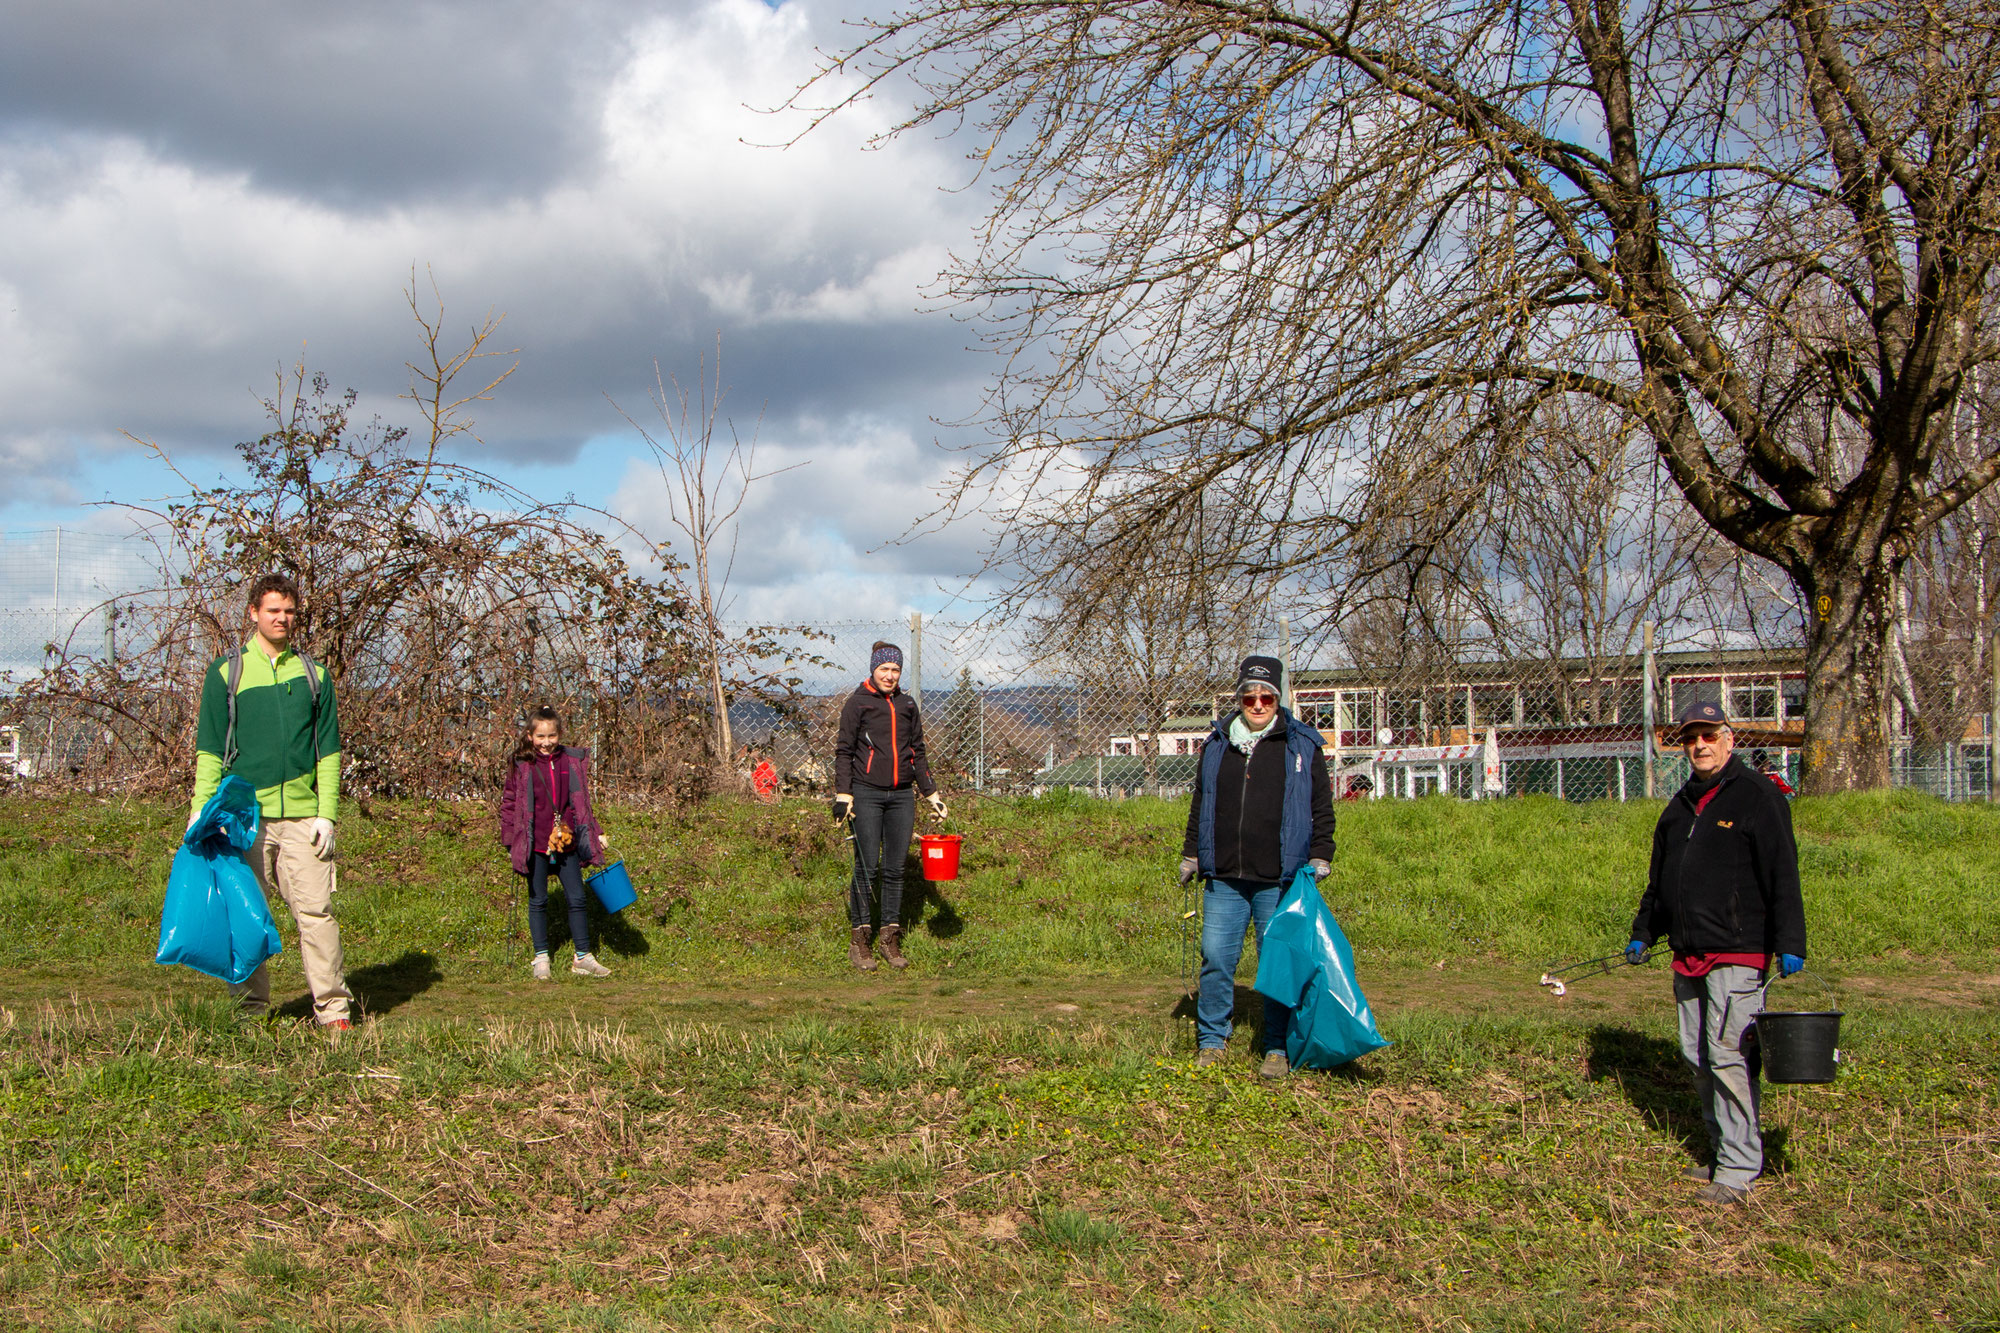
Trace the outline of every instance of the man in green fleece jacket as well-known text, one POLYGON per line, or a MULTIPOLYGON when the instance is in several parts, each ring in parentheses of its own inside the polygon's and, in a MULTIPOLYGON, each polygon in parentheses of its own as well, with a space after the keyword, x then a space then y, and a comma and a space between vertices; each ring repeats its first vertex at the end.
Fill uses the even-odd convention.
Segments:
MULTIPOLYGON (((275 889, 290 909, 298 926, 302 963, 321 1027, 348 1029, 352 996, 344 980, 339 928, 331 914, 341 753, 334 690, 325 670, 289 647, 299 601, 296 582, 275 572, 251 585, 248 605, 254 633, 243 648, 214 660, 204 678, 197 733, 197 751, 190 826, 228 773, 241 776, 257 790, 262 819, 249 859, 267 895, 275 889), (232 710, 232 665, 236 675, 232 710)), ((246 982, 231 988, 246 1014, 261 1015, 269 1009, 270 983, 262 965, 246 982)))

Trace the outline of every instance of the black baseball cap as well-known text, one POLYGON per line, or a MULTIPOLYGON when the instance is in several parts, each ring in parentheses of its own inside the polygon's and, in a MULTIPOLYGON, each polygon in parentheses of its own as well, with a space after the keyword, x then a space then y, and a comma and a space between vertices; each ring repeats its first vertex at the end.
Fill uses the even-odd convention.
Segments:
POLYGON ((1282 698, 1283 665, 1278 658, 1264 655, 1252 655, 1244 659, 1239 669, 1236 693, 1238 697, 1255 687, 1261 687, 1282 698))
POLYGON ((1676 728, 1677 737, 1690 726, 1703 725, 1729 727, 1729 722, 1719 703, 1704 700, 1690 703, 1681 710, 1676 728))

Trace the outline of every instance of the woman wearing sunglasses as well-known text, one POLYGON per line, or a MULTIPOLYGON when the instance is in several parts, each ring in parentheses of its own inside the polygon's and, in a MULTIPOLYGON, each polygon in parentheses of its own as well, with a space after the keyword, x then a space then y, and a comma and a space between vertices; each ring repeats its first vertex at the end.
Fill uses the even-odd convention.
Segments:
MULTIPOLYGON (((1251 656, 1243 661, 1236 690, 1239 710, 1216 722, 1203 747, 1184 842, 1179 878, 1184 885, 1198 873, 1204 878, 1202 960, 1197 1017, 1199 1065, 1219 1063, 1232 1030, 1235 973, 1242 954, 1246 928, 1253 924, 1259 947, 1284 890, 1301 867, 1310 865, 1317 878, 1327 875, 1334 850, 1335 816, 1320 734, 1279 706, 1282 664, 1269 656, 1251 656)), ((1267 997, 1264 1001, 1262 1077, 1282 1078, 1291 1072, 1284 1048, 1292 1011, 1267 997)))

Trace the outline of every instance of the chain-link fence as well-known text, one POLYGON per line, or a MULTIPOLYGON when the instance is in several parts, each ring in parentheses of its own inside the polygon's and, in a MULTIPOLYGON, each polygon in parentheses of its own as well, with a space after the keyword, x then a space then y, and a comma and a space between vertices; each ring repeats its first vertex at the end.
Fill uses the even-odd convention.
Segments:
MULTIPOLYGON (((1574 801, 1664 797, 1687 777, 1686 759, 1662 740, 1661 727, 1696 699, 1721 705, 1746 760, 1796 786, 1801 778, 1807 697, 1804 650, 1794 645, 1695 647, 1686 632, 1671 647, 1623 655, 1491 661, 1473 653, 1413 663, 1318 665, 1301 653, 1289 678, 1291 710, 1322 733, 1336 794, 1344 799, 1411 798, 1435 793, 1473 800, 1542 793, 1574 801)), ((1229 716, 1232 662, 1180 664, 1170 673, 1141 660, 1094 662, 1038 657, 1010 627, 926 616, 873 622, 827 622, 785 636, 759 669, 786 689, 730 705, 735 760, 746 774, 767 756, 793 791, 829 791, 839 705, 865 679, 874 643, 895 642, 905 653, 904 685, 921 703, 930 766, 947 789, 1003 793, 1184 794, 1192 787, 1199 750, 1218 719, 1229 716)), ((116 659, 123 627, 142 623, 120 607, 128 589, 157 586, 140 543, 50 532, 5 537, 0 555, 0 689, 9 692, 56 659, 116 659)), ((1889 680, 1890 782, 1952 799, 1992 799, 1996 791, 1993 738, 2000 713, 1993 639, 1904 631, 1897 636, 1889 680)), ((62 775, 75 755, 107 752, 81 730, 9 716, 0 741, 8 775, 62 775)), ((592 718, 630 715, 638 699, 572 700, 592 718)))
MULTIPOLYGON (((1782 646, 1675 650, 1608 657, 1521 661, 1466 661, 1402 671, 1362 666, 1298 673, 1295 709, 1325 734, 1337 792, 1352 797, 1409 797, 1439 792, 1475 800, 1543 792, 1571 800, 1625 800, 1670 794, 1688 777, 1687 760, 1663 735, 1663 728, 1692 702, 1717 703, 1731 723, 1737 750, 1747 762, 1796 788, 1801 778, 1807 698, 1804 650, 1782 646)), ((1992 745, 1996 702, 1984 688, 1984 707, 1921 713, 1898 693, 1890 703, 1891 781, 1956 800, 1993 796, 1992 745)), ((1990 677, 1990 653, 1969 644, 1960 671, 1990 677)))
MULTIPOLYGON (((113 660, 118 656, 123 597, 131 590, 156 586, 158 578, 151 548, 142 542, 102 532, 56 529, 0 532, 0 697, 10 696, 17 687, 62 660, 113 660)), ((66 760, 84 752, 86 739, 74 728, 55 724, 32 726, 15 717, 0 725, 0 775, 30 777, 62 770, 66 760)))
MULTIPOLYGON (((1475 800, 1543 793, 1575 801, 1657 798, 1675 790, 1689 774, 1684 754, 1663 741, 1662 729, 1693 701, 1716 702, 1728 716, 1744 759, 1796 788, 1801 778, 1807 698, 1804 649, 1782 646, 1666 650, 1608 657, 1296 668, 1289 706, 1323 735, 1336 794, 1353 799, 1409 798, 1435 793, 1475 800)), ((805 672, 802 692, 818 698, 824 719, 866 675, 869 650, 878 638, 905 648, 904 686, 921 697, 931 764, 942 780, 982 790, 1038 792, 1062 788, 1116 797, 1149 790, 1175 796, 1192 787, 1198 753, 1216 721, 1229 715, 1231 682, 1218 674, 1195 679, 1149 718, 1111 674, 1037 664, 1002 630, 934 619, 822 626, 821 656, 834 665, 805 672)), ((1966 643, 1955 657, 1932 645, 1924 681, 1895 683, 1889 707, 1892 783, 1953 799, 1989 799, 1993 793, 1994 697, 1990 645, 1966 643)), ((830 767, 831 722, 804 731, 760 726, 753 710, 742 709, 736 734, 754 749, 775 748, 790 775, 808 784, 824 784, 830 767)))

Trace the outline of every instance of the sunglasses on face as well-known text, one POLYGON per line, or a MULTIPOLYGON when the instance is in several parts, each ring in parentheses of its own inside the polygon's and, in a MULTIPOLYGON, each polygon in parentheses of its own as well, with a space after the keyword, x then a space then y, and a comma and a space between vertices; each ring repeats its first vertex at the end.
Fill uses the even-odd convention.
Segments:
POLYGON ((1240 697, 1240 701, 1244 706, 1264 708, 1275 707, 1278 701, 1274 694, 1246 694, 1240 697))
POLYGON ((1704 729, 1683 734, 1682 745, 1689 745, 1699 742, 1713 742, 1720 739, 1721 731, 1713 729, 1704 729))

